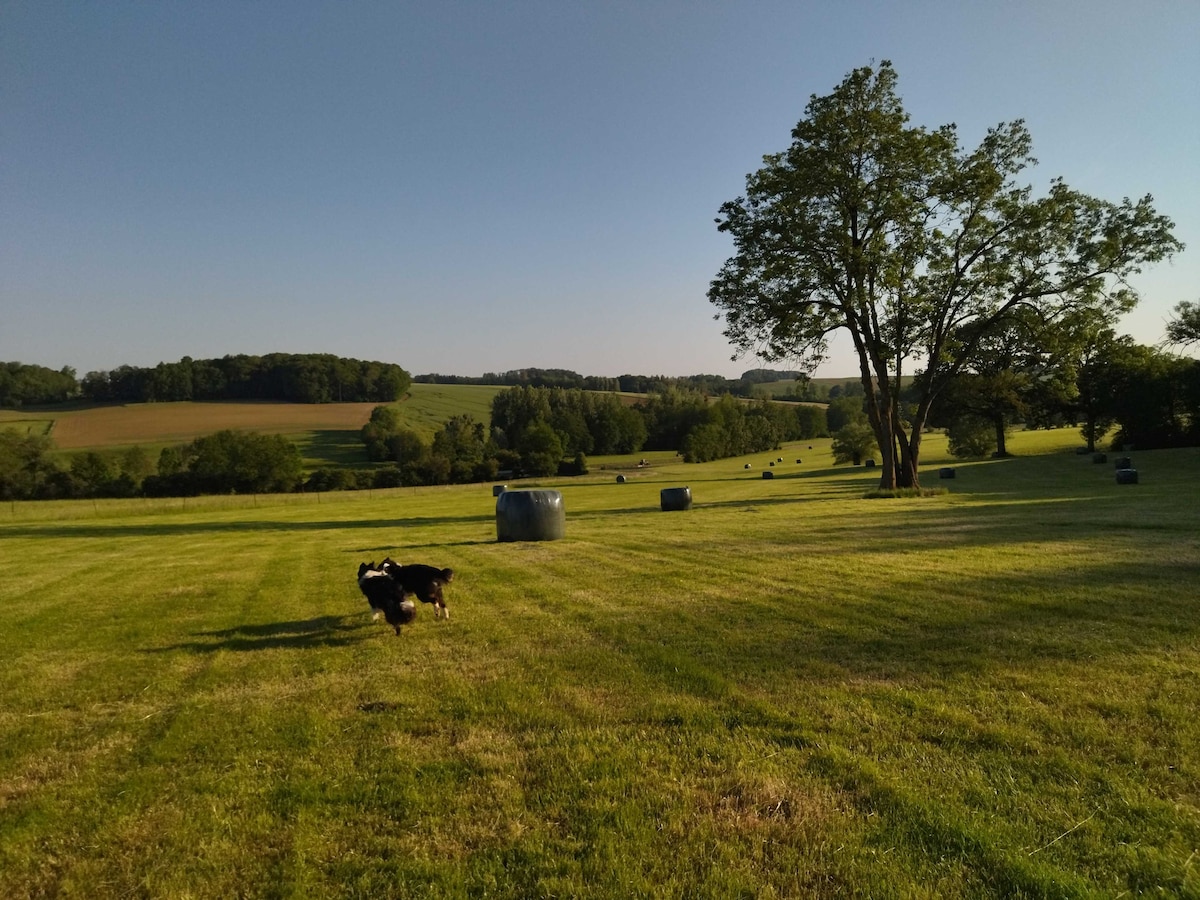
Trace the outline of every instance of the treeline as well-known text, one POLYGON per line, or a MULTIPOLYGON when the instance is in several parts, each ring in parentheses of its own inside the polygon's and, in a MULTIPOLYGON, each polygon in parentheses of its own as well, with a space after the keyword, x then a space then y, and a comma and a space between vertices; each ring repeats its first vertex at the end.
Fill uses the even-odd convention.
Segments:
POLYGON ((305 403, 356 402, 393 402, 401 397, 411 384, 411 375, 396 364, 337 357, 331 354, 295 354, 275 353, 263 356, 228 355, 220 359, 194 360, 187 356, 176 363, 160 363, 152 368, 122 366, 110 371, 90 372, 81 380, 80 391, 83 399, 90 402, 145 402, 257 400, 305 403))
POLYGON ((302 462, 297 447, 282 435, 262 435, 250 432, 223 431, 203 437, 181 447, 163 448, 156 461, 137 445, 114 455, 90 451, 73 454, 64 467, 51 456, 52 442, 44 435, 21 434, 15 429, 0 430, 0 500, 132 497, 195 496, 205 494, 288 492, 302 488, 302 462))
POLYGON ((964 373, 941 395, 929 423, 946 430, 950 452, 959 457, 1006 456, 1006 435, 1015 424, 1036 428, 1078 425, 1087 449, 1092 451, 1113 429, 1112 446, 1152 449, 1200 445, 1200 361, 1135 343, 1131 338, 1105 331, 1094 338, 1079 357, 1056 369, 1011 365, 988 372, 964 373))
MULTIPOLYGON (((754 396, 754 387, 763 383, 796 380, 798 385, 797 399, 825 399, 817 396, 798 396, 807 392, 808 379, 796 372, 765 369, 748 370, 738 379, 728 379, 723 376, 706 374, 672 377, 660 375, 639 375, 627 374, 617 377, 587 376, 565 369, 524 368, 500 372, 488 372, 480 377, 445 375, 435 373, 413 376, 416 383, 467 384, 576 389, 587 391, 651 394, 660 393, 673 389, 699 392, 716 397, 726 393, 747 398, 754 396)), ((819 394, 822 388, 813 386, 813 394, 819 394)))
POLYGON ((188 356, 175 363, 162 362, 153 367, 121 366, 110 371, 90 371, 79 381, 70 367, 57 372, 48 368, 14 362, 0 364, 0 406, 15 407, 58 404, 74 400, 96 403, 256 400, 308 403, 352 402, 393 402, 401 398, 413 380, 407 371, 395 364, 344 358, 328 354, 295 354, 275 353, 262 356, 228 355, 219 359, 194 360, 188 356))
POLYGON ((645 449, 678 451, 687 462, 699 462, 776 448, 786 441, 809 439, 829 433, 825 408, 782 404, 764 400, 748 403, 727 394, 712 403, 703 393, 672 388, 631 405, 614 394, 593 393, 577 388, 517 386, 494 396, 488 426, 464 415, 451 418, 428 442, 403 424, 393 408, 377 407, 360 435, 372 460, 395 463, 401 485, 415 485, 493 480, 503 473, 529 477, 586 474, 588 455, 631 454, 645 449))

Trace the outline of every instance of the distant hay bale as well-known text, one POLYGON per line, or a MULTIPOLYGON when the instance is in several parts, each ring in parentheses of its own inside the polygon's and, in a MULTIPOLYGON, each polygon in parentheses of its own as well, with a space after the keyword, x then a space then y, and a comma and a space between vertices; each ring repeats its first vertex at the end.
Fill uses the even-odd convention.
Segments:
POLYGON ((1098 464, 1102 464, 1107 462, 1107 454, 1102 452, 1098 452, 1093 454, 1093 463, 1098 464))
POLYGON ((565 511, 561 492, 554 490, 507 490, 498 495, 496 509, 497 541, 545 541, 561 539, 565 534, 565 511))
POLYGON ((626 476, 622 474, 616 475, 616 482, 620 484, 626 483, 626 476))
POLYGON ((865 467, 872 468, 876 466, 876 461, 872 458, 868 458, 865 462, 865 467))
POLYGON ((797 458, 796 460, 796 464, 800 464, 802 463, 802 459, 801 458, 797 458))
POLYGON ((752 466, 749 462, 744 465, 744 469, 748 470, 752 468, 752 466))
POLYGON ((494 497, 498 496, 503 493, 507 490, 507 485, 501 484, 495 484, 492 489, 494 497))
POLYGON ((769 465, 770 467, 774 467, 776 464, 776 462, 774 461, 770 461, 769 465))
POLYGON ((660 501, 662 511, 679 511, 691 509, 692 503, 692 495, 689 487, 683 487, 665 488, 660 491, 660 501))
POLYGON ((1118 469, 1116 472, 1116 484, 1138 484, 1138 470, 1130 468, 1125 469, 1118 469))
POLYGON ((952 467, 943 467, 938 470, 938 475, 940 479, 954 479, 956 476, 956 470, 952 467))
POLYGON ((768 470, 764 470, 762 473, 762 479, 774 479, 774 473, 768 470))

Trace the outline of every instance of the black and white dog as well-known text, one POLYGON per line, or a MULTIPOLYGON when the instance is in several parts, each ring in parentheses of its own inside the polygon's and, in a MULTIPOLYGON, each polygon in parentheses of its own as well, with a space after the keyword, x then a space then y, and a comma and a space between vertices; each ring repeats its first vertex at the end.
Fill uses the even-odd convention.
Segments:
POLYGON ((373 562, 360 564, 358 572, 358 585, 373 611, 373 619, 378 619, 381 614, 393 628, 396 635, 400 634, 402 625, 411 623, 415 619, 416 610, 415 603, 406 597, 402 587, 381 567, 377 567, 373 562))
POLYGON ((401 565, 386 557, 380 565, 380 569, 391 577, 400 587, 404 595, 413 595, 423 603, 433 604, 435 609, 435 618, 443 617, 448 620, 449 616, 444 597, 443 588, 454 579, 454 571, 448 567, 440 569, 432 566, 420 564, 401 565))

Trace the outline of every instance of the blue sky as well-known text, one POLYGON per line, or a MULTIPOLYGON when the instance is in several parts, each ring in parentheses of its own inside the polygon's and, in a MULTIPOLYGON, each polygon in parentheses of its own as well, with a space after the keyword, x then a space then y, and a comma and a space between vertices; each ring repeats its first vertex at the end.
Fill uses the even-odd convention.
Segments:
MULTIPOLYGON (((61 3, 0 1, 0 359, 87 371, 240 353, 319 352, 398 363, 411 372, 473 375, 529 366, 568 368, 587 375, 737 373, 761 364, 751 356, 734 361, 705 290, 733 247, 713 222, 721 203, 738 195, 763 154, 784 150, 811 94, 826 94, 856 66, 890 58, 914 124, 957 123, 963 144, 973 146, 991 124, 1024 117, 1034 138, 1035 185, 1060 174, 1073 187, 1113 201, 1151 193, 1189 249, 1135 279, 1144 301, 1121 327, 1143 343, 1157 343, 1175 303, 1200 300, 1200 6, 1195 0, 954 2, 328 2, 61 3)), ((840 349, 817 375, 853 375, 856 365, 840 349)))

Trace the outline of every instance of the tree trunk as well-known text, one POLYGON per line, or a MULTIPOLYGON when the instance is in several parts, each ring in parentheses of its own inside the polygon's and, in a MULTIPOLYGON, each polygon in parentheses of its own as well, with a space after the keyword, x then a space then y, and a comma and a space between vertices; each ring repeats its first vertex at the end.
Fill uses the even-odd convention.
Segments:
POLYGON ((1005 418, 1001 415, 994 416, 994 424, 996 435, 996 442, 997 448, 996 455, 1000 458, 1007 457, 1005 418))
POLYGON ((900 456, 895 487, 902 489, 919 489, 919 462, 920 430, 914 427, 911 437, 907 436, 902 429, 897 429, 900 437, 900 456))

